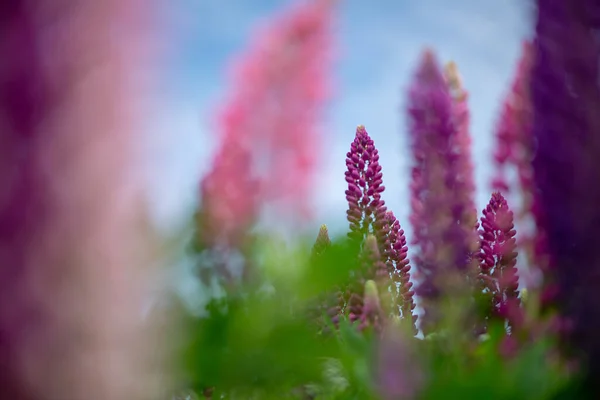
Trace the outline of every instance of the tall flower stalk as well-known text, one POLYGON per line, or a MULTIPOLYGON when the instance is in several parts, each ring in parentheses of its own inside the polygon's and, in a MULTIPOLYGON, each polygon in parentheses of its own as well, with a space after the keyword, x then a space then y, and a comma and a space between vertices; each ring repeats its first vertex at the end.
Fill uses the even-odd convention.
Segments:
POLYGON ((411 191, 411 222, 413 226, 415 253, 413 260, 422 278, 416 292, 423 299, 424 313, 421 320, 423 329, 427 332, 435 325, 440 316, 435 314, 435 305, 441 298, 442 293, 455 285, 450 283, 450 279, 461 287, 466 279, 473 278, 474 268, 470 255, 477 240, 474 228, 475 221, 471 224, 464 224, 464 219, 469 209, 469 202, 463 194, 469 189, 459 177, 464 176, 464 164, 460 162, 461 156, 456 150, 455 145, 459 131, 455 122, 453 101, 446 81, 432 52, 427 50, 423 55, 409 92, 408 109, 410 142, 413 157, 411 191))
POLYGON ((348 185, 346 196, 349 206, 347 215, 350 225, 349 237, 357 244, 365 243, 365 251, 372 251, 367 247, 375 245, 377 249, 378 268, 367 277, 374 280, 377 276, 380 287, 385 288, 385 293, 391 294, 391 299, 394 305, 392 315, 401 314, 403 318, 407 319, 413 327, 416 319, 412 314, 414 308, 412 284, 410 280, 410 267, 407 255, 407 249, 403 231, 394 214, 385 207, 385 201, 380 197, 385 190, 382 179, 382 168, 379 162, 379 155, 372 139, 368 134, 363 125, 357 127, 355 138, 347 155, 346 162, 347 170, 344 176, 348 185))

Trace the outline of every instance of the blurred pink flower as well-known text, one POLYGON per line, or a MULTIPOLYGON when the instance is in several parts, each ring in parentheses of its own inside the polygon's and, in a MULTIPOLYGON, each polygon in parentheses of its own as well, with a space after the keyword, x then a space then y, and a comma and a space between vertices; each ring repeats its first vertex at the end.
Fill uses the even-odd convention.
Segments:
POLYGON ((152 54, 147 21, 153 10, 138 0, 76 1, 59 0, 52 2, 14 0, 0 6, 0 188, 0 399, 85 399, 111 400, 147 398, 157 389, 145 353, 151 330, 140 322, 149 253, 146 248, 139 181, 131 172, 137 119, 136 100, 145 95, 134 82, 143 60, 152 54))
POLYGON ((332 17, 332 0, 311 0, 287 11, 259 34, 249 50, 236 62, 232 82, 233 93, 219 114, 217 133, 219 146, 212 168, 201 184, 202 200, 211 230, 205 234, 229 242, 258 217, 259 209, 267 200, 277 202, 285 206, 287 215, 307 212, 311 186, 319 153, 319 120, 328 92, 329 78, 326 73, 332 51, 330 44, 330 29, 332 17))

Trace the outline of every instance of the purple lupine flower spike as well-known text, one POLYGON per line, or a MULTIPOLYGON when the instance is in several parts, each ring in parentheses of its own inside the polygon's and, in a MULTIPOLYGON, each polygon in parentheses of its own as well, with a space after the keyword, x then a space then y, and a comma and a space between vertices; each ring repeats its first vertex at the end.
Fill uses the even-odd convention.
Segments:
POLYGON ((360 125, 356 130, 356 135, 346 159, 347 170, 344 175, 349 188, 345 192, 349 206, 347 217, 350 224, 350 231, 348 235, 351 239, 362 241, 369 232, 372 224, 377 216, 382 217, 385 212, 385 203, 380 197, 385 188, 382 183, 382 175, 378 152, 364 126, 360 125))
MULTIPOLYGON (((396 252, 390 239, 390 230, 394 224, 395 216, 390 220, 385 203, 380 197, 383 190, 381 169, 378 152, 363 125, 357 127, 355 139, 351 146, 351 150, 347 155, 346 164, 348 169, 345 174, 348 185, 346 196, 349 203, 347 214, 350 225, 350 237, 361 241, 371 233, 375 236, 372 241, 377 243, 377 247, 381 258, 378 265, 387 265, 387 271, 382 268, 377 269, 380 278, 386 276, 390 278, 394 275, 400 277, 398 271, 403 270, 407 271, 403 293, 408 297, 412 297, 409 278, 408 269, 401 259, 396 272, 396 252)), ((406 304, 413 308, 412 298, 406 304)), ((373 275, 368 275, 373 279, 373 275)))
POLYGON ((435 316, 434 303, 438 301, 443 290, 449 290, 449 274, 460 278, 450 280, 454 282, 462 282, 473 278, 476 266, 470 257, 478 240, 474 229, 475 221, 471 224, 464 222, 469 210, 469 201, 464 195, 468 188, 460 177, 464 175, 462 169, 464 165, 454 147, 457 140, 458 130, 455 124, 453 102, 447 83, 432 52, 425 51, 409 92, 408 110, 410 139, 413 159, 411 190, 412 194, 411 205, 412 211, 411 222, 413 226, 416 248, 414 260, 422 279, 416 293, 423 298, 424 313, 421 319, 423 328, 427 331, 435 324, 439 316, 435 316))
POLYGON ((492 302, 491 306, 492 314, 488 317, 499 317, 508 322, 511 329, 515 329, 520 322, 518 318, 520 302, 518 289, 519 283, 516 265, 517 258, 516 243, 513 219, 513 214, 503 196, 498 192, 494 192, 488 205, 483 211, 480 234, 481 239, 480 280, 483 286, 491 295, 492 302))
POLYGON ((536 52, 531 78, 531 90, 533 114, 533 136, 538 145, 533 164, 536 192, 535 207, 537 223, 545 235, 545 244, 549 254, 549 266, 545 275, 547 293, 542 295, 545 301, 553 300, 572 328, 563 334, 566 343, 587 356, 590 389, 597 395, 600 390, 600 341, 597 334, 600 330, 600 239, 597 231, 600 224, 600 115, 600 72, 598 66, 600 51, 598 32, 600 28, 600 3, 584 0, 537 0, 537 21, 534 45, 536 52))

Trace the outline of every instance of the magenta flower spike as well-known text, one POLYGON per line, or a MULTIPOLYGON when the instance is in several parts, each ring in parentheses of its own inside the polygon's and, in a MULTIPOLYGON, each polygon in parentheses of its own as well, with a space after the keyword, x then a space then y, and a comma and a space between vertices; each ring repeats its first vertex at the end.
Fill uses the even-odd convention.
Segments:
POLYGON ((493 189, 506 193, 511 192, 512 185, 506 180, 507 168, 516 167, 519 179, 519 188, 524 198, 523 212, 529 212, 531 204, 530 196, 533 183, 533 174, 531 164, 533 156, 533 146, 531 129, 532 117, 529 90, 529 79, 533 55, 531 43, 525 41, 522 46, 522 52, 510 90, 505 99, 495 135, 494 159, 496 166, 496 175, 492 182, 493 189))
POLYGON ((520 304, 518 288, 519 284, 518 272, 516 267, 517 255, 516 233, 513 222, 513 214, 503 196, 498 192, 494 192, 487 206, 483 211, 480 233, 481 242, 480 263, 480 281, 484 289, 490 293, 492 302, 491 307, 492 313, 491 317, 498 317, 509 322, 511 329, 516 329, 520 321, 515 317, 519 314, 515 310, 520 304))
POLYGON ((345 192, 349 207, 347 211, 347 217, 350 224, 350 231, 347 236, 361 244, 369 233, 374 233, 373 224, 378 220, 381 224, 384 219, 386 210, 385 203, 381 198, 381 194, 385 189, 382 183, 382 174, 378 151, 375 147, 373 141, 363 125, 359 125, 356 130, 355 138, 351 145, 351 150, 347 153, 345 179, 348 184, 348 188, 345 192))
POLYGON ((476 220, 466 222, 471 212, 469 197, 464 195, 471 190, 461 176, 465 176, 465 166, 455 146, 458 140, 459 131, 456 124, 454 103, 447 83, 432 52, 425 51, 409 91, 408 110, 410 140, 413 158, 411 190, 411 222, 413 227, 415 250, 413 260, 422 279, 417 289, 417 294, 423 299, 424 311, 422 319, 422 326, 425 330, 437 320, 433 304, 440 298, 449 275, 463 276, 459 280, 466 281, 474 278, 476 266, 471 257, 477 246, 478 240, 475 228, 476 220))
POLYGON ((355 138, 347 155, 346 162, 347 169, 345 176, 348 187, 346 198, 349 204, 347 215, 350 225, 349 237, 359 243, 364 243, 363 252, 372 256, 364 279, 376 279, 380 286, 385 286, 392 295, 391 303, 403 310, 402 314, 414 324, 416 317, 411 316, 414 308, 412 284, 410 280, 410 268, 408 264, 406 243, 404 233, 394 215, 388 211, 382 198, 381 194, 385 189, 382 183, 382 174, 378 151, 363 125, 357 127, 355 138))

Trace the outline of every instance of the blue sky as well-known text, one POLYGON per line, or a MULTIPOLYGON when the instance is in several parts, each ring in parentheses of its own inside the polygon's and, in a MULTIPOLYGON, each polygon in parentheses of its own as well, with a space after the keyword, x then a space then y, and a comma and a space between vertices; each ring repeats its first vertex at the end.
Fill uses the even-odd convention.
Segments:
MULTIPOLYGON (((322 146, 328 156, 323 162, 315 191, 316 219, 310 223, 315 235, 320 223, 326 223, 334 233, 346 230, 344 160, 357 125, 364 124, 379 148, 385 187, 384 200, 408 229, 408 168, 411 154, 407 151, 403 108, 405 91, 424 45, 432 47, 443 62, 453 59, 458 65, 470 97, 474 146, 473 150, 478 188, 477 206, 482 209, 489 197, 488 180, 491 170, 492 133, 505 92, 512 77, 522 41, 530 32, 529 9, 523 0, 484 1, 479 0, 382 0, 373 3, 361 0, 340 0, 335 30, 339 53, 334 73, 337 94, 328 108, 326 136, 322 146)), ((151 191, 152 209, 162 227, 176 227, 188 218, 195 202, 199 179, 209 166, 215 145, 211 135, 211 113, 227 91, 226 70, 229 60, 247 44, 254 27, 288 4, 291 0, 172 0, 167 16, 173 25, 174 39, 169 48, 167 67, 162 76, 159 112, 151 119, 147 149, 151 160, 148 167, 148 183, 151 191)))

